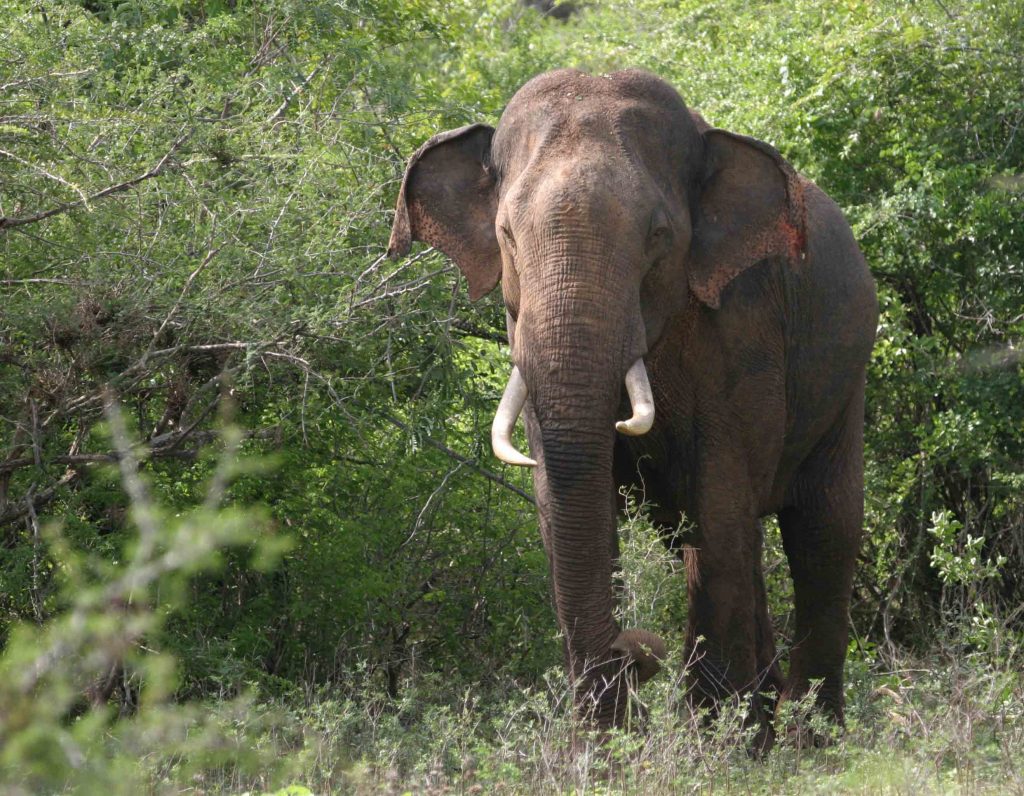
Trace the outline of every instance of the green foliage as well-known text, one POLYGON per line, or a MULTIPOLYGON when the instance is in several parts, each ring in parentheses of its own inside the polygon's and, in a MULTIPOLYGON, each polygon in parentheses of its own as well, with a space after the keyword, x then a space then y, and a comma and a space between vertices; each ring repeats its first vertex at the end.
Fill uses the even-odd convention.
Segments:
POLYGON ((56 525, 42 532, 58 569, 60 613, 43 624, 22 623, 12 627, 0 664, 0 777, 4 789, 27 793, 58 790, 70 785, 83 791, 139 792, 150 772, 139 770, 133 752, 151 755, 153 766, 176 765, 180 773, 199 772, 211 766, 267 765, 267 761, 221 723, 245 712, 246 703, 227 704, 218 715, 204 719, 194 706, 173 704, 178 664, 161 646, 166 619, 186 607, 186 586, 197 574, 220 568, 225 549, 242 547, 252 564, 265 570, 281 552, 259 511, 218 507, 225 485, 238 470, 233 431, 224 433, 228 446, 206 490, 206 501, 191 511, 173 516, 151 499, 149 487, 139 474, 138 452, 129 444, 119 410, 112 404, 106 409, 120 459, 121 480, 131 500, 129 511, 135 538, 111 559, 77 551, 56 525), (113 693, 120 693, 120 718, 109 702, 113 693))
MULTIPOLYGON (((83 789, 132 781, 126 755, 155 761, 139 776, 158 789, 196 776, 199 788, 274 790, 288 779, 244 777, 234 752, 208 765, 193 737, 201 713, 225 748, 300 749, 280 767, 312 789, 440 788, 653 789, 803 787, 820 774, 838 790, 899 790, 923 771, 934 789, 970 788, 1012 768, 1001 738, 1020 738, 1020 717, 1009 705, 1024 602, 1024 314, 1024 132, 1023 7, 1009 0, 811 3, 594 0, 561 24, 514 0, 250 2, 235 0, 0 2, 0 590, 0 639, 6 647, 0 721, 23 786, 57 789, 73 769, 83 789), (746 782, 741 733, 725 720, 711 744, 677 715, 682 690, 676 677, 657 678, 642 694, 661 733, 645 752, 628 736, 614 741, 621 759, 650 765, 625 774, 592 751, 573 769, 564 684, 548 673, 560 657, 527 475, 497 466, 486 447, 487 428, 507 370, 502 306, 496 295, 470 306, 450 263, 429 249, 393 265, 382 257, 404 159, 433 132, 474 121, 496 122, 504 103, 532 74, 564 65, 599 71, 642 65, 670 80, 711 123, 770 141, 844 207, 879 284, 882 314, 868 381, 866 546, 856 585, 849 738, 838 754, 782 752, 761 785, 746 782), (111 465, 123 460, 103 416, 114 393, 139 453, 157 543, 140 547, 140 501, 111 465), (894 643, 924 654, 940 639, 949 648, 924 683, 884 671, 894 643), (226 405, 241 428, 243 458, 267 465, 223 477, 214 454, 226 405), (114 611, 131 571, 176 549, 184 556, 114 611), (88 678, 119 660, 131 675, 94 708, 81 700, 88 678), (62 638, 81 654, 57 656, 37 687, 17 690, 25 666, 62 638), (267 526, 291 540, 273 570, 250 566, 267 526), (984 729, 968 738, 940 713, 950 689, 969 706, 956 716, 984 729), (187 700, 232 698, 255 691, 274 706, 198 708, 187 700)), ((623 527, 622 621, 658 628, 678 652, 685 619, 685 582, 640 513, 630 510, 623 527)), ((765 521, 769 600, 786 650, 791 602, 777 527, 765 521)))
MULTIPOLYGON (((621 569, 616 578, 618 597, 618 621, 623 628, 643 627, 674 641, 673 646, 681 648, 685 626, 686 580, 683 561, 662 544, 658 533, 647 520, 644 511, 645 506, 638 503, 634 494, 626 493, 626 507, 624 522, 620 524, 619 562, 621 569)), ((686 532, 692 525, 684 517, 676 531, 681 534, 686 532)))
POLYGON ((171 622, 172 643, 186 661, 183 693, 234 693, 253 680, 273 689, 340 676, 344 668, 366 659, 394 684, 402 667, 426 658, 473 670, 482 660, 464 653, 459 635, 480 638, 481 653, 536 673, 555 659, 541 553, 534 547, 530 505, 502 485, 527 486, 520 474, 495 475, 481 459, 489 411, 502 384, 501 315, 493 300, 476 312, 452 297, 451 267, 435 253, 390 268, 378 255, 388 232, 387 209, 407 153, 438 124, 459 124, 478 113, 421 65, 446 56, 470 23, 469 6, 394 4, 63 4, 45 11, 10 3, 5 10, 16 22, 0 44, 19 71, 5 86, 3 167, 11 173, 3 195, 4 299, 0 385, 10 472, 0 516, 11 529, 14 553, 2 561, 5 627, 13 618, 48 614, 52 559, 33 555, 28 510, 61 518, 76 546, 114 557, 124 540, 125 503, 89 457, 110 456, 93 429, 108 384, 132 407, 137 432, 150 444, 154 486, 163 500, 185 509, 199 500, 208 465, 201 452, 220 401, 229 394, 247 431, 248 452, 274 452, 278 475, 245 477, 231 487, 230 500, 262 500, 296 545, 271 575, 251 574, 240 557, 229 556, 224 571, 193 583, 190 611, 171 622), (492 608, 511 602, 524 608, 517 617, 492 608), (54 209, 62 211, 30 223, 16 223, 54 209))
POLYGON ((973 537, 967 533, 960 550, 956 549, 958 536, 963 527, 962 523, 952 517, 948 511, 941 511, 932 513, 932 524, 928 531, 935 537, 936 543, 931 552, 931 562, 944 584, 975 585, 987 580, 998 578, 1000 574, 1000 569, 1007 561, 1006 556, 998 556, 995 560, 982 558, 982 552, 985 542, 984 537, 973 537))

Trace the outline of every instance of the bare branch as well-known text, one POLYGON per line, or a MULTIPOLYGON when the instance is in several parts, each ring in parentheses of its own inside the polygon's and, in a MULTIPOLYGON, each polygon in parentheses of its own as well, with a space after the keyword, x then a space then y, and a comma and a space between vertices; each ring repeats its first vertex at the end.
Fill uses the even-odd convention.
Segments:
POLYGON ((60 479, 50 486, 38 492, 33 492, 23 500, 0 514, 0 527, 22 520, 40 509, 55 498, 62 488, 68 485, 81 475, 78 471, 69 469, 60 479))
POLYGON ((57 72, 25 78, 0 85, 0 92, 7 91, 37 82, 45 80, 78 77, 90 74, 96 70, 93 66, 89 68, 70 72, 57 72))
MULTIPOLYGON (((88 210, 88 203, 89 199, 81 189, 75 184, 63 178, 44 169, 40 166, 32 163, 4 149, 0 149, 0 155, 16 161, 30 168, 51 180, 56 182, 70 189, 79 195, 80 201, 74 204, 84 204, 88 210)), ((2 226, 3 219, 0 219, 0 226, 2 226)))
POLYGON ((104 411, 116 449, 122 478, 122 483, 130 499, 130 513, 139 531, 140 543, 135 555, 136 561, 145 561, 151 557, 159 533, 155 509, 146 484, 139 476, 140 465, 126 428, 121 410, 115 396, 112 391, 105 394, 104 411))
MULTIPOLYGON (((428 436, 421 435, 417 437, 432 447, 444 453, 455 461, 471 468, 489 480, 513 492, 531 504, 536 505, 534 497, 523 489, 511 483, 500 475, 480 465, 477 461, 459 453, 440 442, 428 436)), ((405 432, 412 432, 411 426, 387 413, 381 413, 377 415, 405 432)))
POLYGON ((153 335, 149 346, 141 359, 141 363, 144 364, 153 351, 153 347, 166 327, 180 307, 194 280, 209 264, 220 250, 220 246, 209 250, 202 262, 191 273, 186 280, 177 300, 153 335))
MULTIPOLYGON (((209 405, 202 411, 197 419, 187 427, 155 437, 148 442, 148 452, 134 454, 149 459, 164 458, 193 458, 197 452, 197 448, 219 437, 218 432, 210 431, 197 432, 196 428, 200 422, 208 416, 211 410, 209 405), (180 446, 188 440, 197 447, 181 451, 180 446)), ((91 464, 114 463, 121 461, 121 454, 117 451, 98 453, 75 453, 45 458, 39 465, 65 465, 71 467, 78 467, 91 464)), ((17 457, 0 462, 0 474, 5 474, 37 464, 33 457, 17 457)), ((249 433, 245 436, 260 438, 267 437, 277 427, 270 427, 249 433)))
POLYGON ((59 278, 24 278, 22 279, 0 279, 0 286, 12 286, 26 284, 58 284, 77 287, 92 287, 96 283, 87 281, 59 278))
POLYGON ((164 170, 169 159, 187 138, 187 133, 177 139, 159 162, 146 172, 132 179, 116 184, 83 198, 79 201, 64 204, 29 216, 17 217, 0 217, 0 230, 39 222, 54 216, 82 206, 88 207, 88 203, 129 189, 145 181, 159 176, 164 170))
POLYGON ((293 89, 278 108, 267 120, 267 124, 272 124, 280 121, 291 104, 302 92, 316 76, 321 70, 324 65, 323 63, 314 68, 305 79, 298 83, 293 85, 293 89))
POLYGON ((508 345, 508 338, 506 334, 496 330, 481 327, 463 319, 456 317, 450 317, 449 322, 451 327, 466 336, 499 343, 504 345, 508 345))
MULTIPOLYGON (((38 491, 32 490, 18 502, 8 504, 8 508, 0 513, 0 528, 27 518, 57 497, 62 488, 69 485, 80 477, 87 465, 120 463, 123 459, 119 450, 103 453, 64 455, 46 459, 44 464, 65 464, 68 468, 60 478, 48 487, 38 491)), ((167 445, 168 434, 159 438, 164 444, 150 449, 144 453, 148 459, 167 458, 193 460, 200 454, 203 446, 222 436, 219 432, 213 430, 200 432, 190 431, 187 435, 182 432, 175 433, 172 440, 167 445), (186 435, 194 447, 177 449, 186 435)), ((243 439, 272 439, 280 433, 276 425, 241 434, 243 439)), ((32 458, 8 459, 0 464, 0 475, 22 467, 31 466, 34 462, 32 458)))

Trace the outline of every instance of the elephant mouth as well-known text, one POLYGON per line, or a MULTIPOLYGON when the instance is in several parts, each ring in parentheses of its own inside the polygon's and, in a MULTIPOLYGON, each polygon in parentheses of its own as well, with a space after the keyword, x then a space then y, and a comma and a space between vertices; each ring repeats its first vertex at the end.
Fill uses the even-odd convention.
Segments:
MULTIPOLYGON (((512 441, 512 433, 525 405, 528 395, 528 388, 518 366, 513 366, 493 421, 491 432, 492 448, 496 457, 507 464, 518 466, 535 467, 538 462, 518 451, 512 441)), ((641 436, 652 429, 655 417, 654 402, 646 367, 641 356, 636 360, 625 375, 625 384, 632 410, 632 417, 615 423, 616 430, 627 436, 641 436)))

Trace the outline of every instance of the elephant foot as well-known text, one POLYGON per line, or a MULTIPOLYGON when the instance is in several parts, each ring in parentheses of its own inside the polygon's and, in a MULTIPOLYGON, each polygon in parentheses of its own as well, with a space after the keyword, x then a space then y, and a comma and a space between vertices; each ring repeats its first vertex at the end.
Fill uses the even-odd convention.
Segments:
POLYGON ((767 721, 763 721, 758 728, 747 749, 747 753, 750 758, 755 760, 762 761, 765 759, 774 747, 776 739, 775 732, 773 725, 767 721))
POLYGON ((749 731, 753 731, 747 750, 748 756, 756 760, 764 760, 774 747, 776 740, 776 735, 772 717, 775 700, 769 693, 761 692, 754 692, 749 695, 750 704, 745 723, 745 728, 749 731))
POLYGON ((828 748, 838 743, 841 728, 834 726, 830 730, 818 731, 805 725, 789 724, 786 728, 786 744, 796 749, 828 748))
POLYGON ((844 727, 843 711, 832 700, 822 697, 821 693, 812 688, 805 690, 803 696, 799 698, 794 691, 784 692, 780 698, 775 713, 776 724, 784 725, 784 737, 787 744, 797 749, 826 748, 838 742, 844 727))

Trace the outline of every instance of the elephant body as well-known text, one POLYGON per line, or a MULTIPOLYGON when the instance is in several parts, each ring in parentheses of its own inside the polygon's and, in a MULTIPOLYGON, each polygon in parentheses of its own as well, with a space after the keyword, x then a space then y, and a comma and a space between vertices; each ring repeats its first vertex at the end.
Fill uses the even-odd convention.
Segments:
POLYGON ((698 692, 716 698, 730 690, 771 685, 783 690, 764 595, 759 517, 778 514, 795 587, 797 618, 789 691, 803 694, 809 678, 825 678, 820 696, 837 712, 841 709, 848 601, 861 532, 863 505, 862 443, 864 374, 877 319, 873 285, 837 207, 812 183, 802 185, 809 207, 806 251, 798 269, 782 259, 766 262, 734 278, 716 310, 694 302, 645 357, 657 406, 674 406, 673 412, 658 412, 653 428, 645 436, 617 438, 613 468, 617 485, 636 486, 655 507, 652 514, 679 555, 688 555, 691 648, 698 636, 719 641, 718 650, 707 645, 695 663, 698 692), (847 259, 830 256, 827 233, 812 234, 818 226, 845 231, 847 259), (681 512, 697 525, 691 536, 675 536, 681 512), (729 630, 739 614, 746 633, 729 630), (848 325, 837 327, 836 319, 845 317, 848 325))
POLYGON ((767 721, 759 693, 772 686, 786 699, 803 695, 812 679, 822 678, 818 701, 841 721, 848 607, 863 518, 862 432, 865 370, 878 321, 874 282, 837 205, 765 143, 709 127, 663 80, 637 69, 600 77, 561 69, 534 78, 512 98, 496 130, 479 124, 433 137, 411 159, 398 201, 390 251, 404 254, 415 237, 449 253, 467 277, 474 299, 502 281, 514 370, 495 422, 495 451, 508 461, 533 466, 541 534, 550 561, 554 601, 580 706, 602 725, 622 722, 628 681, 651 677, 664 653, 663 641, 643 630, 621 630, 615 622, 611 584, 617 554, 616 515, 619 486, 639 485, 670 545, 686 560, 689 598, 688 656, 692 699, 709 706, 730 695, 751 693, 752 717, 767 721), (781 677, 766 603, 759 518, 777 512, 794 585, 796 629, 787 678, 781 677), (509 431, 522 410, 532 459, 510 449, 509 431), (683 514, 696 524, 690 534, 675 533, 683 514))

